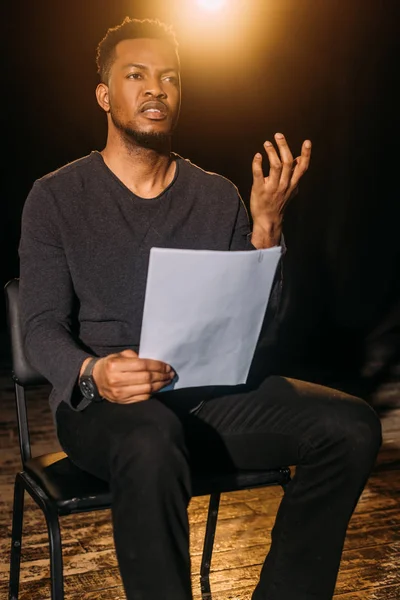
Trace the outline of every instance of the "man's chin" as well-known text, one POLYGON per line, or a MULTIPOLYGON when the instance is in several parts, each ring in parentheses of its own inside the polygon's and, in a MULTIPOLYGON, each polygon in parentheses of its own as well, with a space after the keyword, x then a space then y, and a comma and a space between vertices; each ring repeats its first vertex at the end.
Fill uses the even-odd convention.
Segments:
POLYGON ((162 123, 148 123, 144 129, 130 126, 122 123, 111 111, 111 117, 114 124, 124 137, 127 144, 163 152, 169 151, 170 147, 173 127, 171 127, 171 123, 164 122, 162 123))
POLYGON ((170 146, 171 138, 171 132, 155 131, 153 130, 149 131, 145 131, 129 129, 125 129, 125 133, 128 139, 133 142, 135 146, 139 146, 147 149, 151 149, 159 151, 163 151, 170 146))

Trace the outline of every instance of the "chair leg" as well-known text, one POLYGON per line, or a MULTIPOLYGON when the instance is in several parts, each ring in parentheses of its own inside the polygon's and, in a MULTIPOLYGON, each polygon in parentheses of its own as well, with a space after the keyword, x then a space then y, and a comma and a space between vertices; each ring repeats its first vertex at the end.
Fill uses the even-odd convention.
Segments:
POLYGON ((49 540, 50 560, 51 582, 51 600, 64 600, 63 569, 63 563, 61 539, 59 520, 58 515, 55 511, 50 509, 47 506, 43 506, 43 511, 45 515, 48 530, 49 540))
POLYGON ((11 542, 10 565, 9 594, 9 600, 17 600, 19 592, 20 568, 23 520, 24 502, 24 485, 18 473, 15 479, 13 509, 11 542))
POLYGON ((200 580, 202 600, 212 600, 209 577, 211 565, 211 561, 217 521, 220 499, 220 493, 215 493, 210 495, 210 499, 207 520, 203 551, 200 572, 200 580))
POLYGON ((287 485, 290 483, 291 479, 290 477, 286 482, 281 484, 281 487, 283 491, 284 493, 286 490, 287 485))

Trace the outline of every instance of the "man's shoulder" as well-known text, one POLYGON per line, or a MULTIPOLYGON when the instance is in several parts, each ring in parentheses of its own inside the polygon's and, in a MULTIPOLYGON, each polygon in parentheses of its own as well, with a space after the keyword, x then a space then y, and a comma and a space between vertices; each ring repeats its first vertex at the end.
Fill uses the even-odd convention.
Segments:
POLYGON ((74 207, 79 205, 84 194, 87 195, 96 192, 101 186, 101 166, 96 151, 63 165, 55 170, 50 172, 35 180, 25 202, 25 212, 29 209, 32 211, 49 209, 50 206, 56 206, 71 211, 74 207))
POLYGON ((218 187, 222 190, 228 190, 237 194, 238 190, 237 186, 228 178, 218 173, 204 169, 190 160, 179 155, 175 155, 180 159, 181 164, 181 168, 192 180, 206 185, 218 187))
POLYGON ((50 185, 65 181, 66 179, 72 180, 75 178, 81 179, 92 173, 97 164, 96 156, 97 152, 92 152, 85 156, 81 157, 63 165, 55 170, 48 173, 39 178, 37 182, 43 185, 50 185))

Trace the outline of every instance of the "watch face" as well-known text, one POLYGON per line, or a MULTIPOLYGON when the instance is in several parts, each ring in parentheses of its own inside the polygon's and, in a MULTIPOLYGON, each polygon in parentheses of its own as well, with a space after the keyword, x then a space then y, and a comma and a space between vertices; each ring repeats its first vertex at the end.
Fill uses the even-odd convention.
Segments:
POLYGON ((92 400, 96 397, 96 389, 94 383, 88 378, 84 379, 82 379, 80 383, 80 388, 85 398, 92 400))

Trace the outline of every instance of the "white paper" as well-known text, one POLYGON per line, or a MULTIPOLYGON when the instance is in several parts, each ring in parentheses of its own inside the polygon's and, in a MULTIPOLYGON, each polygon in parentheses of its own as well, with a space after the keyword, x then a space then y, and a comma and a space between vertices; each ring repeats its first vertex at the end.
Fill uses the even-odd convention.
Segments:
POLYGON ((218 251, 151 248, 139 353, 139 357, 161 360, 171 365, 178 375, 163 391, 187 387, 217 385, 237 385, 246 381, 268 302, 275 273, 281 254, 281 246, 267 249, 244 251, 218 251))

